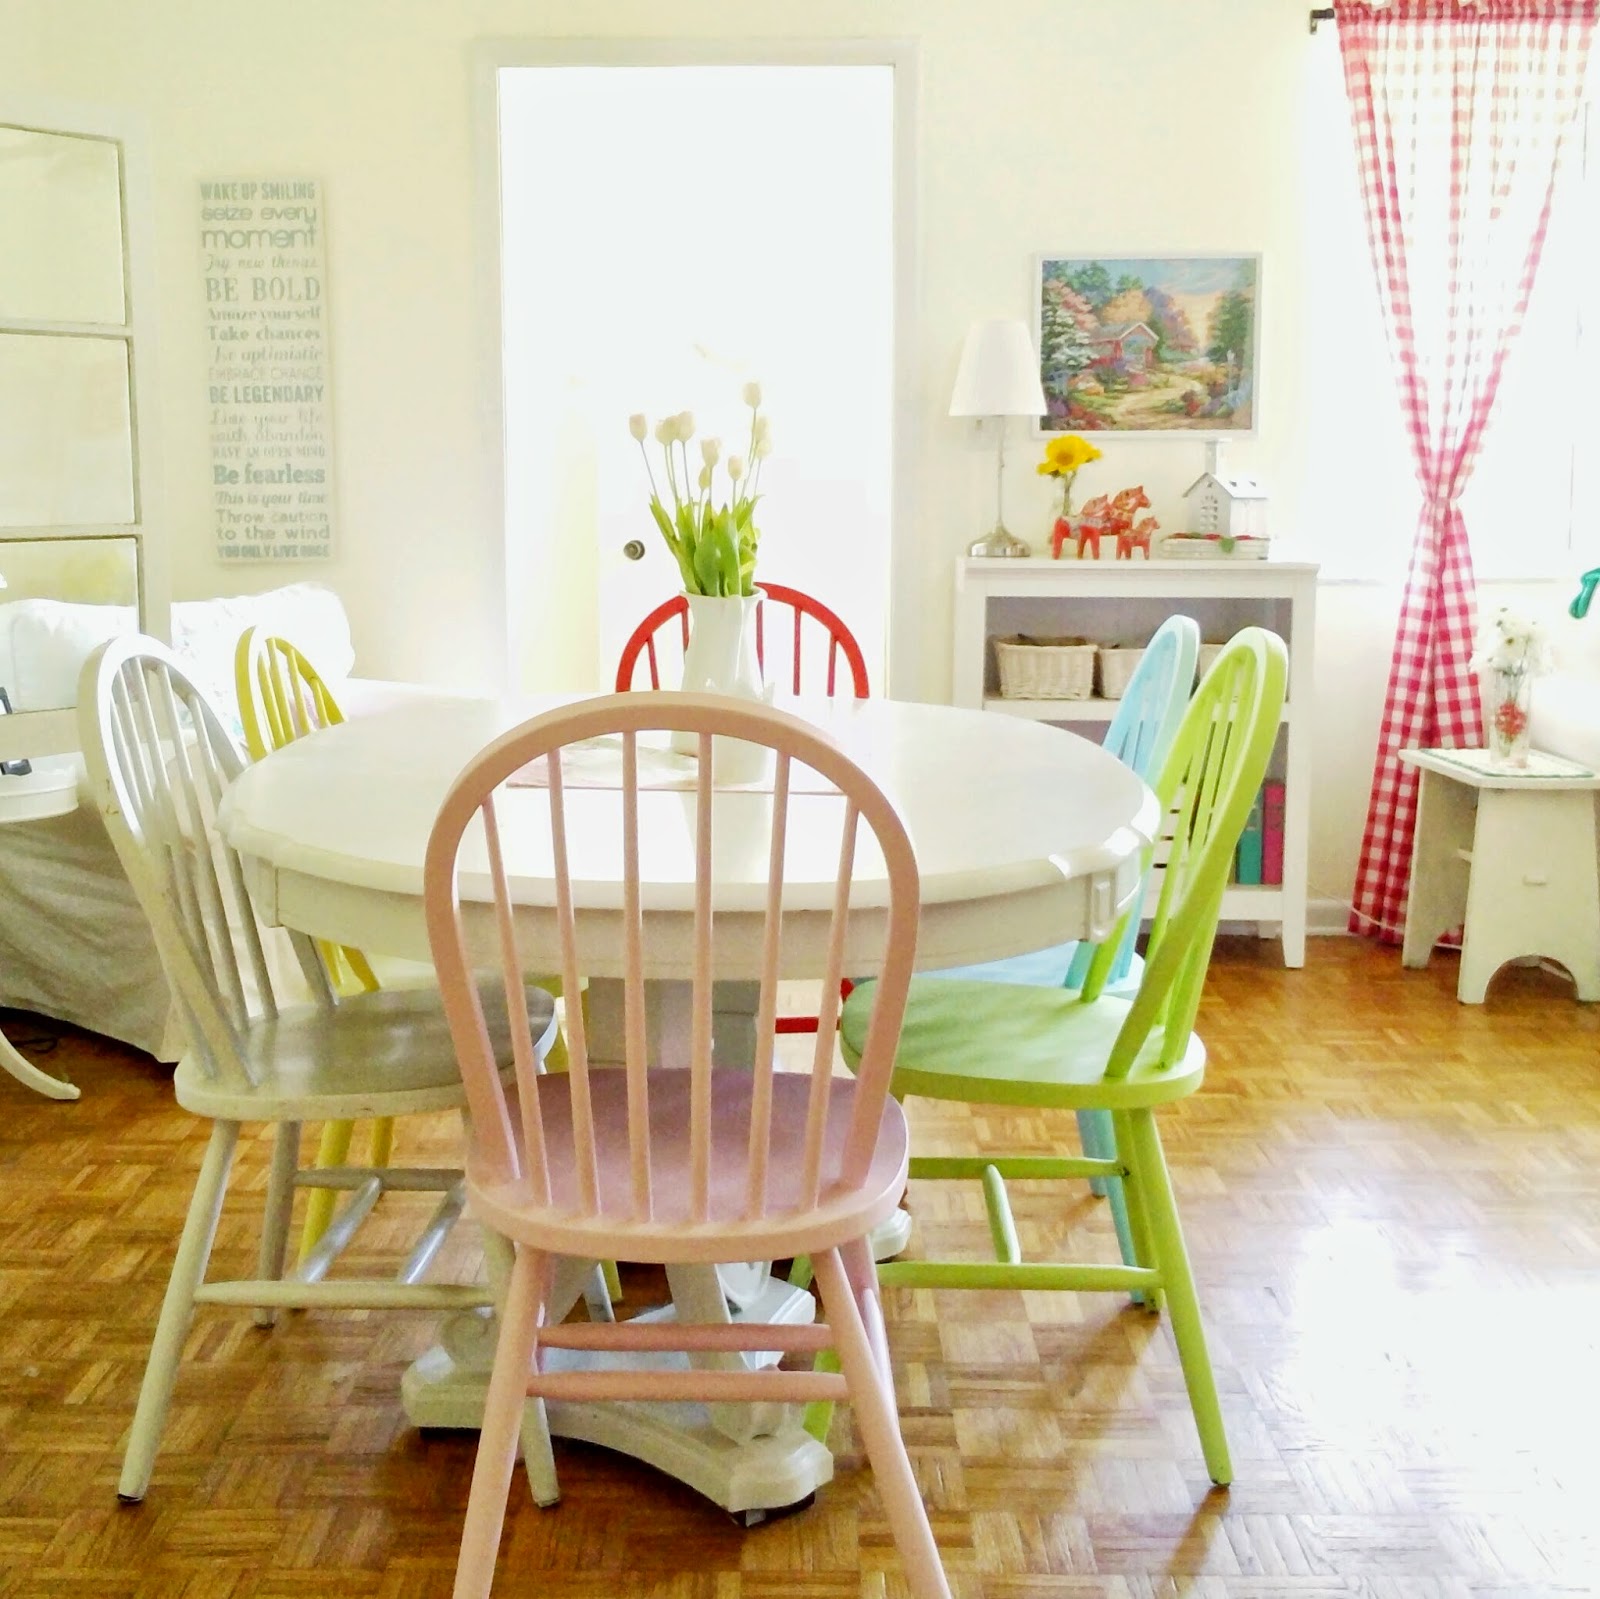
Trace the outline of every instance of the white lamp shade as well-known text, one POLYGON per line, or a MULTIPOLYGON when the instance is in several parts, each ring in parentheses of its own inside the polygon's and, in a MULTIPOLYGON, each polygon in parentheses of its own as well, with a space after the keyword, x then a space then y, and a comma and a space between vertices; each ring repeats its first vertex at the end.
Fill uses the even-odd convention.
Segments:
POLYGON ((1029 332, 1022 320, 994 319, 974 323, 967 334, 949 408, 951 416, 1043 416, 1047 408, 1040 379, 1040 363, 1029 332))

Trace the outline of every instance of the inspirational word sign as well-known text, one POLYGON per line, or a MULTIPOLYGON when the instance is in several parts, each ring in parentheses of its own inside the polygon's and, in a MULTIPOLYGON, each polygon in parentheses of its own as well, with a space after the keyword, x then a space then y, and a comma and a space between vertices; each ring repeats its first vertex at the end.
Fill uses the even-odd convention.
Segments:
POLYGON ((325 560, 332 551, 332 458, 329 437, 324 209, 317 180, 211 181, 201 182, 201 240, 209 354, 208 394, 212 489, 218 556, 222 561, 325 560))

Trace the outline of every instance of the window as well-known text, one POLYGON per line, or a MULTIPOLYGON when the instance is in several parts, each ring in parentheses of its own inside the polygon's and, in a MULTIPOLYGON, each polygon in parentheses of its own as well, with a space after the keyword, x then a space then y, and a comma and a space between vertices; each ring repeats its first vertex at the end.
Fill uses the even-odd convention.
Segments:
MULTIPOLYGON (((111 121, 21 106, 0 100, 0 238, 26 241, 26 248, 0 251, 0 574, 6 582, 4 638, 14 647, 24 623, 44 625, 42 610, 14 604, 26 600, 65 600, 140 607, 139 618, 148 630, 165 631, 165 585, 154 581, 141 534, 152 513, 148 431, 141 433, 141 397, 150 394, 153 350, 135 307, 149 314, 143 201, 131 205, 130 158, 127 133, 111 121)), ((40 672, 43 651, 0 650, 0 681, 19 712, 0 727, 0 759, 75 749, 74 672, 40 672)), ((51 645, 73 621, 64 613, 50 612, 51 645)))
MULTIPOLYGON (((1396 394, 1367 239, 1338 49, 1309 51, 1305 167, 1307 189, 1303 342, 1307 377, 1307 458, 1300 547, 1334 577, 1368 576, 1398 581, 1408 566, 1420 501, 1396 394)), ((1600 395, 1584 376, 1586 353, 1600 338, 1600 187, 1594 177, 1600 132, 1592 83, 1585 115, 1566 143, 1547 240, 1521 336, 1508 359, 1490 424, 1463 502, 1476 574, 1482 581, 1564 577, 1600 558, 1600 395)))

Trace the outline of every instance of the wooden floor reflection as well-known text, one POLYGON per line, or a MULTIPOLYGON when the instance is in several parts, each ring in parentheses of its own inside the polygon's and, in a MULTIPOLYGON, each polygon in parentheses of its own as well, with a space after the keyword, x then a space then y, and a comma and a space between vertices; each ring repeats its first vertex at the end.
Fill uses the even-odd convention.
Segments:
MULTIPOLYGON (((1222 940, 1201 1018, 1213 1061, 1204 1090, 1163 1118, 1167 1146, 1206 1310, 1237 1471, 1230 1493, 1209 1488, 1166 1327, 1108 1295, 894 1292, 888 1307, 905 1430, 957 1594, 1003 1599, 1366 1595, 1376 1599, 1504 1599, 1600 1591, 1600 1463, 1600 1011, 1575 1005, 1562 981, 1531 968, 1504 971, 1483 1008, 1457 1005, 1452 960, 1403 974, 1397 953, 1349 940, 1314 940, 1304 972, 1283 972, 1272 945, 1222 940)), ((411 1430, 398 1406, 399 1373, 431 1337, 426 1315, 297 1314, 265 1334, 239 1313, 202 1309, 192 1330, 151 1492, 141 1508, 116 1504, 118 1456, 205 1130, 173 1106, 166 1071, 120 1048, 12 1014, 7 1029, 50 1047, 34 1058, 82 1085, 81 1102, 51 1103, 0 1080, 0 1599, 427 1599, 448 1594, 472 1456, 471 1438, 411 1430)), ((515 1498, 497 1593, 743 1599, 902 1594, 891 1542, 846 1412, 832 1432, 839 1473, 810 1508, 748 1532, 690 1491, 623 1458, 558 1444, 564 1503, 551 1513, 515 1498)), ((1069 1123, 1041 1116, 912 1105, 922 1148, 1050 1146, 1071 1136, 1069 1123)), ((1115 1250, 1103 1203, 1021 1183, 1012 1194, 1025 1246, 1115 1250)), ((987 1228, 977 1190, 915 1187, 916 1249, 986 1248, 987 1228)), ((230 1270, 249 1261, 268 1145, 250 1137, 218 1247, 230 1270)), ((351 1261, 378 1270, 415 1219, 406 1199, 387 1199, 351 1261)), ((404 1153, 446 1158, 455 1130, 443 1116, 401 1132, 404 1153)), ((476 1240, 461 1228, 443 1265, 453 1275, 477 1269, 476 1240)), ((654 1286, 628 1272, 630 1299, 654 1286)))

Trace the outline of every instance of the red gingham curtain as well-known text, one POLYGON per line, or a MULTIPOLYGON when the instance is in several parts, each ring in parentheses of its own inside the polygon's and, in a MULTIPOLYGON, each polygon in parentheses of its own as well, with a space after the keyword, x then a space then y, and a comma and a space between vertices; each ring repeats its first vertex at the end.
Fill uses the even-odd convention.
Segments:
POLYGON ((1506 356, 1519 331, 1546 233, 1558 153, 1580 107, 1597 0, 1402 0, 1384 5, 1334 0, 1368 230, 1396 381, 1423 502, 1398 624, 1349 929, 1398 943, 1405 908, 1415 813, 1416 778, 1396 757, 1407 746, 1461 747, 1482 742, 1477 690, 1468 666, 1474 628, 1474 582, 1466 529, 1460 505, 1496 396, 1506 356))

